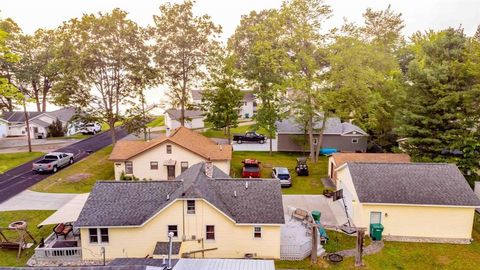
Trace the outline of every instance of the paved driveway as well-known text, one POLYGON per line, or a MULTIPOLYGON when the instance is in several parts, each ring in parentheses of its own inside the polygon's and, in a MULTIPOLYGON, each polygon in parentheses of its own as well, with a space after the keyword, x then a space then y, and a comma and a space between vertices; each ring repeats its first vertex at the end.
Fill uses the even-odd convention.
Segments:
MULTIPOLYGON (((31 171, 32 162, 28 162, 8 171, 3 174, 0 174, 0 203, 10 198, 49 176, 49 174, 37 174, 31 171)), ((89 153, 97 151, 111 144, 110 134, 108 131, 88 138, 63 148, 58 149, 55 151, 73 153, 75 161, 78 161, 88 156, 89 153)), ((116 129, 118 140, 124 137, 129 133, 122 127, 117 127, 116 129)))
POLYGON ((341 201, 332 202, 334 201, 322 195, 283 195, 283 203, 284 211, 286 218, 290 217, 295 208, 301 208, 305 210, 310 211, 317 210, 321 212, 321 223, 326 227, 334 228, 341 225, 346 223, 347 221, 346 215, 341 201))
POLYGON ((63 206, 66 203, 79 194, 48 193, 43 193, 26 190, 1 203, 0 204, 0 211, 32 210, 56 210, 63 206))
MULTIPOLYGON (((233 150, 236 151, 260 151, 265 152, 270 150, 270 142, 268 138, 264 144, 262 144, 255 142, 250 143, 246 142, 239 144, 235 142, 233 142, 233 150)), ((278 148, 277 145, 277 139, 272 139, 272 151, 276 152, 278 148)))

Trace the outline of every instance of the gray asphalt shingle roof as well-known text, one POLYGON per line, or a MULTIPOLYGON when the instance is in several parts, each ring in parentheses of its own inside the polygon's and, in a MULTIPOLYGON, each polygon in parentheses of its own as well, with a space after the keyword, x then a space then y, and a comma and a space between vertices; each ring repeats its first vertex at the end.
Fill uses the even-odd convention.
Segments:
MULTIPOLYGON (((354 131, 361 135, 369 136, 367 133, 357 126, 350 123, 341 122, 340 118, 336 117, 327 118, 323 134, 336 134, 341 135, 350 133, 354 131)), ((304 134, 303 127, 298 123, 297 123, 293 117, 291 117, 280 121, 276 121, 277 132, 280 134, 304 134)), ((317 121, 314 125, 314 129, 318 130, 322 128, 322 121, 317 121)))
MULTIPOLYGON (((7 121, 10 122, 25 122, 25 113, 22 111, 14 111, 10 112, 4 112, 2 118, 7 121)), ((43 114, 43 112, 27 112, 30 119, 40 115, 41 114, 43 114)))
POLYGON ((413 163, 347 163, 359 201, 363 203, 411 204, 432 205, 471 206, 480 206, 480 202, 457 167, 453 164, 413 163))
POLYGON ((201 162, 192 166, 172 181, 137 181, 133 182, 117 181, 97 181, 75 224, 79 227, 100 226, 139 226, 176 199, 204 199, 213 205, 237 223, 274 224, 284 224, 284 219, 281 189, 279 180, 245 179, 233 179, 214 166, 213 178, 208 178, 205 174, 205 163, 201 162))
MULTIPOLYGON (((169 251, 169 242, 157 242, 153 253, 155 255, 168 255, 169 251)), ((174 255, 178 255, 179 253, 182 242, 172 242, 172 254, 174 255)))
MULTIPOLYGON (((203 116, 203 112, 198 110, 184 110, 185 118, 191 118, 189 119, 198 118, 202 118, 203 116)), ((175 120, 179 120, 181 115, 181 110, 177 109, 170 109, 166 110, 166 112, 170 117, 171 119, 175 120)))

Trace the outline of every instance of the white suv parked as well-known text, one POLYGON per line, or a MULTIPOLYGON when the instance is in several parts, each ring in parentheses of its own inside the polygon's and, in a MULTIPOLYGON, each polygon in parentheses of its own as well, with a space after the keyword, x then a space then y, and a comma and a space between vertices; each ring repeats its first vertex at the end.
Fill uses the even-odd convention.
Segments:
POLYGON ((85 135, 86 134, 95 134, 101 131, 101 125, 97 123, 88 123, 83 126, 84 127, 80 130, 80 134, 81 133, 85 135))

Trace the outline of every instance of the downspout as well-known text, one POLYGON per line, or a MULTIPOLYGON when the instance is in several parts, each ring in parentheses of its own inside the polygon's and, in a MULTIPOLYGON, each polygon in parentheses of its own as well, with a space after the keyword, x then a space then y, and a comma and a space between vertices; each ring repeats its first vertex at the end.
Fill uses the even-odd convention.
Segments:
POLYGON ((169 238, 169 244, 168 259, 168 263, 167 268, 168 270, 172 269, 171 259, 172 253, 172 244, 173 232, 169 232, 168 236, 169 238))

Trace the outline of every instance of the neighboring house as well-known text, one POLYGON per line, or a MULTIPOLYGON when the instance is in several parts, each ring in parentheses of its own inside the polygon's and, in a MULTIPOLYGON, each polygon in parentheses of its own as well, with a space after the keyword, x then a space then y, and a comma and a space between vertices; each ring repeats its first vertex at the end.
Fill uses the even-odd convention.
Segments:
MULTIPOLYGON (((75 108, 64 108, 55 111, 47 112, 27 112, 29 120, 30 132, 31 138, 46 138, 48 134, 48 127, 58 118, 67 131, 67 136, 75 133, 74 127, 69 122, 75 113, 75 108)), ((11 112, 4 112, 2 117, 7 126, 7 132, 6 136, 26 136, 26 123, 25 113, 22 111, 15 111, 11 112)))
MULTIPOLYGON (((197 129, 204 128, 204 116, 202 111, 198 110, 184 110, 185 123, 185 127, 192 129, 197 129)), ((165 111, 165 124, 167 132, 174 130, 181 126, 180 122, 181 116, 181 110, 177 109, 169 109, 165 111)))
MULTIPOLYGON (((326 122, 326 126, 323 132, 323 137, 321 149, 335 149, 339 152, 366 152, 368 139, 368 134, 357 126, 350 123, 343 122, 337 117, 329 117, 326 122)), ((305 137, 305 131, 303 127, 294 120, 293 116, 284 120, 276 122, 277 131, 278 151, 286 151, 290 152, 309 151, 308 133, 305 137)), ((314 144, 316 145, 319 140, 319 131, 314 131, 314 144)), ((320 130, 322 124, 320 121, 314 124, 314 130, 320 130)))
POLYGON ((336 169, 338 178, 337 189, 342 189, 346 208, 353 226, 369 228, 371 224, 380 223, 384 226, 383 237, 389 240, 463 243, 471 243, 475 208, 480 206, 480 202, 455 164, 413 163, 353 163, 344 164, 336 169))
POLYGON ((82 254, 82 260, 100 260, 103 247, 106 260, 125 257, 132 258, 144 258, 150 256, 158 258, 168 255, 168 233, 173 232, 173 257, 236 258, 280 258, 281 226, 284 222, 281 187, 278 180, 248 179, 233 179, 210 162, 201 162, 192 166, 174 180, 160 181, 97 181, 75 224, 80 229, 82 254))
POLYGON ((410 163, 411 159, 408 154, 398 153, 334 153, 329 156, 328 165, 328 175, 335 183, 337 179, 336 173, 336 169, 341 166, 348 162, 365 162, 370 163, 374 162, 383 163, 410 163))
MULTIPOLYGON (((254 94, 253 95, 253 91, 250 91, 242 90, 243 96, 239 113, 239 116, 244 119, 248 119, 253 117, 255 114, 257 110, 257 101, 254 94)), ((202 90, 191 90, 192 100, 193 105, 197 105, 201 104, 202 94, 202 90)))
POLYGON ((115 179, 119 180, 123 172, 127 176, 133 176, 143 179, 157 180, 160 179, 173 179, 192 165, 204 161, 210 160, 226 174, 230 174, 230 161, 232 157, 232 149, 231 145, 218 145, 208 138, 196 132, 184 127, 180 127, 169 136, 164 136, 148 141, 132 141, 122 140, 117 142, 114 147, 109 159, 114 161, 115 179))
POLYGON ((0 138, 3 138, 8 136, 8 121, 4 120, 5 119, 0 118, 0 138))

